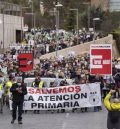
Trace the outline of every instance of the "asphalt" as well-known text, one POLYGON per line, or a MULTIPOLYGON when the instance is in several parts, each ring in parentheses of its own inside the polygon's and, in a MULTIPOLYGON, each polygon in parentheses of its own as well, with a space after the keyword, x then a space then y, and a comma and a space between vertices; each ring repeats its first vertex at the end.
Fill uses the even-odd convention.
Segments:
POLYGON ((74 111, 74 113, 70 111, 66 111, 66 113, 60 113, 54 112, 56 113, 51 113, 51 111, 40 111, 40 114, 33 114, 33 112, 32 111, 28 111, 27 114, 23 114, 23 124, 21 125, 18 124, 17 119, 14 124, 11 124, 11 114, 9 110, 5 107, 4 106, 4 110, 3 114, 0 114, 0 129, 108 129, 106 128, 107 112, 106 110, 103 106, 103 110, 102 110, 99 112, 93 112, 93 109, 89 109, 89 111, 84 113, 81 112, 79 108, 75 113, 74 111))

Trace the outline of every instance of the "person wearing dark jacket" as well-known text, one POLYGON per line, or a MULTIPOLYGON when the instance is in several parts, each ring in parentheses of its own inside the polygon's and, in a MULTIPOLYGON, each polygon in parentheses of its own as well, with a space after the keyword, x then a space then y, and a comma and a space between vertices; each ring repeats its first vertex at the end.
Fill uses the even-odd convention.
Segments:
POLYGON ((12 119, 11 124, 13 124, 16 119, 16 114, 17 108, 18 106, 18 124, 22 124, 22 113, 23 109, 24 95, 28 94, 27 93, 27 90, 25 84, 21 82, 23 81, 21 80, 19 80, 15 83, 14 83, 10 89, 10 91, 12 94, 12 102, 13 100, 12 106, 13 110, 12 108, 12 119))
POLYGON ((111 100, 110 100, 112 96, 116 91, 115 90, 111 90, 107 95, 104 100, 104 104, 108 111, 107 124, 107 129, 120 129, 120 102, 119 98, 114 98, 111 100))
MULTIPOLYGON (((35 79, 36 80, 32 82, 32 86, 31 87, 37 88, 41 89, 45 87, 44 84, 45 83, 41 80, 40 75, 37 75, 35 79)), ((34 110, 34 113, 38 112, 37 113, 38 115, 40 113, 39 110, 34 110)))

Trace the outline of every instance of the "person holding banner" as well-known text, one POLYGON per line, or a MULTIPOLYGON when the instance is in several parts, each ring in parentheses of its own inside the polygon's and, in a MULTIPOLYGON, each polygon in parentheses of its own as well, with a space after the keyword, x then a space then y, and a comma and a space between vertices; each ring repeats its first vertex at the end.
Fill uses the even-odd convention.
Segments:
POLYGON ((16 114, 17 108, 18 106, 18 124, 22 124, 22 115, 23 109, 24 95, 28 94, 27 93, 27 89, 24 83, 23 84, 21 79, 18 79, 16 83, 14 83, 10 89, 10 91, 12 94, 12 102, 13 100, 12 106, 13 110, 12 111, 12 119, 11 124, 13 124, 16 119, 16 114))
MULTIPOLYGON (((42 89, 40 88, 44 88, 44 82, 42 81, 41 80, 40 76, 38 74, 35 79, 36 80, 32 82, 32 87, 42 89)), ((33 110, 35 111, 33 112, 36 113, 36 111, 37 111, 37 114, 39 114, 39 110, 33 110)))
POLYGON ((111 99, 114 94, 115 94, 116 90, 111 90, 107 95, 104 100, 104 104, 108 111, 107 126, 108 129, 120 129, 120 99, 119 98, 115 98, 111 99))
POLYGON ((37 88, 43 88, 44 87, 44 83, 45 82, 41 81, 41 79, 39 75, 37 77, 36 75, 35 81, 32 82, 32 87, 37 88))

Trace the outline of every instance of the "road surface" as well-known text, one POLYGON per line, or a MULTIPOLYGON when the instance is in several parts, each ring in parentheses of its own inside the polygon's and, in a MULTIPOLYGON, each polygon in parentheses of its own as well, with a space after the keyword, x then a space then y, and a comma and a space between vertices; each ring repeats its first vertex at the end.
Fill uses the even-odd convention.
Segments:
POLYGON ((89 110, 91 111, 85 113, 81 113, 79 110, 73 113, 70 111, 65 112, 67 113, 53 113, 53 114, 49 111, 43 111, 39 113, 41 114, 33 114, 33 112, 28 112, 27 114, 23 114, 23 124, 19 126, 16 120, 14 124, 9 123, 11 122, 11 114, 9 110, 5 107, 4 109, 4 113, 2 114, 0 114, 0 129, 107 129, 106 126, 107 112, 105 108, 103 106, 103 110, 99 112, 93 112, 93 110, 89 110))

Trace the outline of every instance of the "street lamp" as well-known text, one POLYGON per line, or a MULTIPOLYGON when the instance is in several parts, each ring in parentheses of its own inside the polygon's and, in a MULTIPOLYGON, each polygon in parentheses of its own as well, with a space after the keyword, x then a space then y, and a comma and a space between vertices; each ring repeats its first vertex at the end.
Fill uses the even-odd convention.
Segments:
POLYGON ((56 6, 55 4, 56 9, 55 13, 56 11, 56 57, 58 56, 58 52, 57 54, 58 48, 58 40, 57 36, 58 38, 59 25, 59 7, 60 7, 64 6, 58 2, 56 6))
POLYGON ((95 23, 96 21, 100 21, 100 18, 93 18, 93 25, 94 33, 96 28, 95 27, 95 23))
POLYGON ((33 24, 34 31, 34 36, 35 38, 35 33, 36 21, 36 17, 35 13, 24 13, 27 15, 32 15, 33 18, 34 16, 34 23, 33 21, 34 25, 33 24))
POLYGON ((64 6, 58 2, 56 6, 55 4, 56 10, 56 28, 58 31, 59 27, 59 7, 60 7, 64 6))
POLYGON ((94 38, 93 39, 95 44, 95 34, 96 30, 95 25, 96 21, 100 21, 100 18, 93 18, 93 26, 94 34, 94 38))
POLYGON ((90 25, 90 12, 91 2, 84 2, 81 4, 86 5, 88 6, 87 13, 88 20, 87 23, 87 27, 89 31, 90 25))
MULTIPOLYGON (((32 14, 34 13, 33 1, 31 0, 29 0, 29 3, 31 3, 32 14)), ((34 20, 33 15, 32 15, 32 29, 34 25, 34 21, 33 20, 34 20)))
POLYGON ((70 9, 70 11, 76 11, 76 24, 77 28, 76 26, 77 34, 77 45, 79 43, 78 39, 79 31, 79 15, 78 17, 79 13, 78 15, 78 9, 70 9))
POLYGON ((33 19, 33 27, 35 30, 36 22, 36 18, 35 13, 24 13, 27 15, 32 15, 33 19))
POLYGON ((3 29, 2 27, 3 31, 3 41, 1 45, 3 44, 3 54, 4 52, 5 39, 4 37, 5 25, 5 20, 4 16, 5 10, 5 4, 3 4, 2 7, 2 17, 1 24, 3 24, 3 29))

